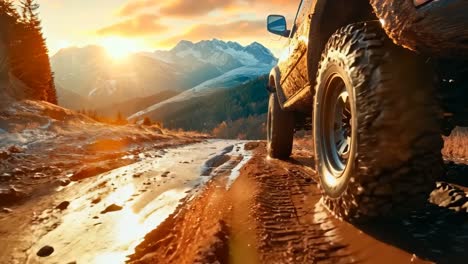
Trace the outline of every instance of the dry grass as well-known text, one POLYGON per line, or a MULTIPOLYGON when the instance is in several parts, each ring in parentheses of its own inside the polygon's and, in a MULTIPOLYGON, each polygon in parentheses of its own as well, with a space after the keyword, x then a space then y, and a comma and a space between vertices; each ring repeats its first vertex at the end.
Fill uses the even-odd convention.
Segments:
POLYGON ((460 160, 468 160, 468 128, 456 128, 449 137, 444 138, 445 140, 445 146, 443 150, 444 156, 451 159, 460 160))

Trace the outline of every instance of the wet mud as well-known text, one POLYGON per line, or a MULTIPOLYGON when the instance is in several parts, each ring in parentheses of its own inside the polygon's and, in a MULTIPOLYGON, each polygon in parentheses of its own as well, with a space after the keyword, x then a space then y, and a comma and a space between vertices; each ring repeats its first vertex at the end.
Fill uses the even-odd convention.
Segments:
POLYGON ((265 142, 225 141, 211 141, 146 153, 146 158, 136 163, 90 178, 70 183, 55 195, 41 198, 34 203, 27 203, 9 212, 0 212, 0 263, 239 263, 466 263, 468 256, 468 214, 466 210, 468 165, 447 161, 445 171, 423 209, 413 212, 405 218, 393 219, 380 219, 360 225, 355 225, 336 219, 323 204, 309 139, 297 140, 292 158, 286 161, 275 160, 266 157, 265 142))

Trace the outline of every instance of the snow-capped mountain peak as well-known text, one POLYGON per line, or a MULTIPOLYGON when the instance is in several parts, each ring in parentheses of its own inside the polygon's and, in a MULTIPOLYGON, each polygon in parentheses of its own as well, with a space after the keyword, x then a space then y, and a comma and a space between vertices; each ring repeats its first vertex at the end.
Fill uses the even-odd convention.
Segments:
POLYGON ((184 50, 191 49, 189 48, 193 47, 194 43, 190 41, 182 40, 171 50, 171 52, 176 53, 177 53, 184 50))
POLYGON ((181 41, 172 49, 168 51, 157 51, 154 53, 163 60, 166 61, 176 61, 182 59, 188 59, 195 60, 202 63, 208 63, 220 67, 229 67, 234 68, 242 66, 251 66, 261 64, 273 65, 276 61, 276 59, 272 53, 265 47, 259 43, 255 42, 247 46, 243 46, 236 42, 230 41, 226 42, 218 39, 213 39, 211 40, 205 40, 195 43, 185 40, 181 41))
POLYGON ((220 73, 219 75, 200 83, 192 88, 185 91, 167 100, 155 104, 132 115, 129 119, 136 119, 146 116, 150 116, 154 113, 162 112, 169 113, 179 107, 183 107, 184 103, 193 99, 207 96, 223 89, 229 89, 245 83, 268 73, 277 60, 269 50, 258 42, 254 42, 246 46, 231 41, 227 42, 216 39, 211 40, 206 40, 195 43, 187 41, 182 41, 177 44, 175 48, 169 51, 157 51, 155 54, 166 61, 171 61, 175 63, 183 63, 194 68, 209 65, 214 66, 220 73), (177 105, 174 109, 170 107, 177 105))

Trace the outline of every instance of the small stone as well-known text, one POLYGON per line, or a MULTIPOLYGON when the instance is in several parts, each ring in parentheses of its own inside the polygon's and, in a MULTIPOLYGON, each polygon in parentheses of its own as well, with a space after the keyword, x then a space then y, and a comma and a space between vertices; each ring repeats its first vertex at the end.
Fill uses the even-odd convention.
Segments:
POLYGON ((123 209, 123 207, 115 204, 111 204, 113 205, 108 206, 106 209, 101 212, 101 214, 105 214, 111 212, 119 211, 123 209))
POLYGON ((14 145, 12 146, 7 150, 11 153, 20 153, 24 152, 24 149, 18 146, 14 145))
POLYGON ((72 182, 67 178, 62 178, 64 179, 59 179, 58 182, 60 185, 61 186, 63 187, 67 186, 72 182))
POLYGON ((35 179, 41 179, 45 177, 45 174, 38 172, 37 173, 36 172, 32 178, 35 179))
POLYGON ((360 194, 364 193, 365 189, 361 186, 358 186, 357 191, 358 194, 360 194))
POLYGON ((47 257, 51 255, 54 251, 54 248, 50 246, 46 246, 42 247, 37 253, 37 256, 42 257, 47 257))
POLYGON ((4 213, 9 213, 13 212, 13 210, 9 208, 2 208, 1 212, 4 213))
POLYGON ((24 171, 23 170, 19 168, 15 168, 14 170, 13 168, 13 174, 16 175, 20 175, 24 174, 24 171))
POLYGON ((56 209, 58 209, 62 211, 67 209, 70 204, 70 202, 66 201, 64 201, 61 203, 57 206, 56 205, 56 209))
POLYGON ((92 204, 96 204, 100 202, 101 202, 102 198, 101 200, 101 197, 96 197, 96 198, 92 200, 92 204))
POLYGON ((8 203, 15 202, 25 197, 26 195, 23 191, 19 189, 12 185, 9 185, 11 186, 5 188, 0 187, 0 201, 8 203))
POLYGON ((13 175, 9 173, 6 173, 6 172, 0 175, 0 181, 8 181, 12 179, 13 175))
POLYGON ((0 151, 0 160, 4 160, 10 157, 10 153, 7 151, 0 151))

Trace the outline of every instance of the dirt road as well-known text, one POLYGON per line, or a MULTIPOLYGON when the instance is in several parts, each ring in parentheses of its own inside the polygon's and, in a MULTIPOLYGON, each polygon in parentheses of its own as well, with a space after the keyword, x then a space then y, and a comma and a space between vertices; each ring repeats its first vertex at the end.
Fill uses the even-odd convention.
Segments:
POLYGON ((468 170, 464 165, 448 164, 449 174, 441 178, 442 182, 430 198, 443 207, 428 203, 423 210, 415 212, 406 219, 382 221, 360 226, 354 226, 336 219, 323 207, 309 147, 299 142, 290 161, 271 160, 265 157, 265 144, 261 142, 221 141, 212 140, 186 146, 142 153, 144 157, 140 162, 95 177, 82 180, 60 189, 56 193, 18 206, 0 213, 0 263, 121 263, 127 261, 134 263, 430 263, 466 263, 468 256, 468 224, 466 182, 455 176, 467 176, 468 170))

